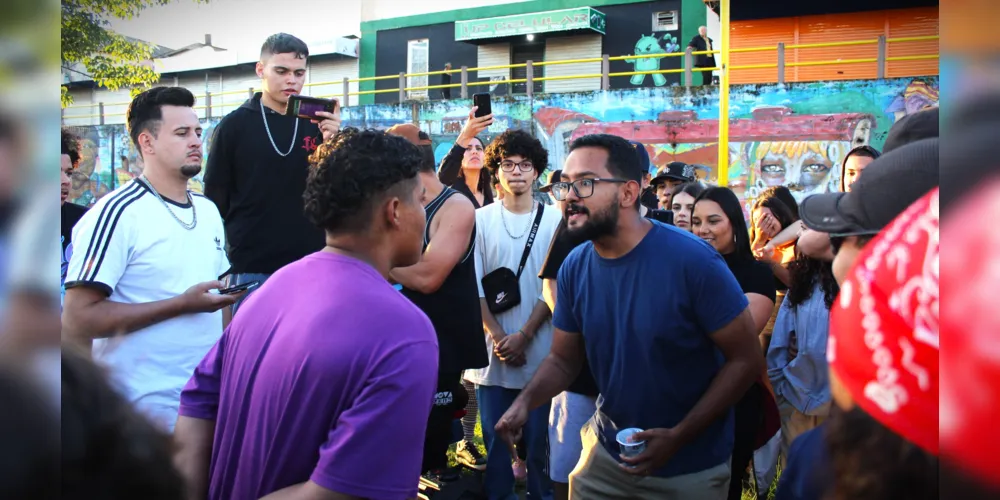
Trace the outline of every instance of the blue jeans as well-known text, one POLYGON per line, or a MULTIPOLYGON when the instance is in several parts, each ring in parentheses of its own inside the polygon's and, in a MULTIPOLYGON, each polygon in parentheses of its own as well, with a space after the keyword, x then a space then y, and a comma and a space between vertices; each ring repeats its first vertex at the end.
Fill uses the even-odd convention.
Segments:
POLYGON ((254 273, 241 273, 239 274, 232 274, 230 281, 229 286, 234 286, 243 284, 254 281, 260 281, 259 285, 239 299, 232 307, 233 315, 234 317, 240 305, 257 289, 259 289, 270 276, 270 274, 254 273))
MULTIPOLYGON (((518 498, 514 491, 515 481, 512 468, 512 459, 508 445, 494 430, 496 424, 521 391, 497 386, 478 385, 476 390, 484 440, 487 451, 487 465, 484 481, 484 488, 489 500, 514 500, 518 498)), ((548 420, 550 405, 546 404, 530 412, 523 430, 524 441, 527 447, 527 499, 551 500, 553 497, 551 481, 547 472, 547 448, 548 420)))

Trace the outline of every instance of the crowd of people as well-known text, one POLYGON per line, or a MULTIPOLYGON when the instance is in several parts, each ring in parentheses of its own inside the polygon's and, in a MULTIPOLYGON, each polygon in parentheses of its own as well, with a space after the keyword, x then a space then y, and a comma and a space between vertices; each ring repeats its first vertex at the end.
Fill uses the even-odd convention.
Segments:
MULTIPOLYGON (((549 165, 545 146, 525 130, 508 130, 487 143, 480 136, 493 121, 472 111, 453 147, 437 166, 428 135, 410 123, 384 131, 341 128, 339 111, 312 121, 282 114, 289 96, 302 91, 309 48, 294 36, 278 33, 264 43, 257 69, 263 89, 219 123, 206 164, 204 197, 186 188, 202 166, 202 133, 190 91, 176 87, 153 88, 135 97, 127 114, 129 133, 145 164, 143 175, 109 194, 84 213, 63 211, 64 269, 63 337, 68 360, 85 371, 88 355, 108 370, 112 404, 126 408, 134 440, 159 443, 130 453, 171 453, 173 468, 150 481, 151 499, 414 499, 421 475, 445 482, 457 477, 446 451, 457 440, 456 460, 483 472, 483 494, 490 499, 515 499, 519 480, 532 499, 738 499, 760 471, 782 462, 777 499, 936 498, 939 481, 938 406, 938 111, 924 110, 894 124, 882 153, 864 144, 849 151, 841 165, 842 191, 796 200, 787 187, 774 186, 754 199, 747 218, 735 192, 699 181, 696 167, 675 161, 653 171, 645 145, 607 134, 587 135, 572 141, 564 165, 549 165), (641 454, 623 455, 619 432, 638 428, 627 443, 645 443, 641 454), (217 290, 250 282, 249 292, 222 294, 217 290), (480 421, 486 456, 473 442, 480 421), (464 437, 456 440, 452 426, 461 414, 464 437), (761 453, 780 440, 780 453, 761 453)), ((983 493, 997 487, 981 474, 948 476, 983 493)), ((79 151, 70 135, 63 141, 64 175, 79 161, 79 151)))

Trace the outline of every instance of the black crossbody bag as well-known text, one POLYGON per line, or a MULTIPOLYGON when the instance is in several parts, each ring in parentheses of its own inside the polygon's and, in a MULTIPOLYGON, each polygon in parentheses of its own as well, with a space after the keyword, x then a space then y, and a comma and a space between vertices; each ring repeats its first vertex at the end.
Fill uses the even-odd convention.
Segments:
POLYGON ((527 260, 543 215, 543 206, 539 204, 538 211, 527 239, 520 263, 516 273, 505 267, 501 267, 484 276, 481 281, 488 307, 494 315, 508 310, 518 305, 521 301, 519 286, 519 279, 527 260))

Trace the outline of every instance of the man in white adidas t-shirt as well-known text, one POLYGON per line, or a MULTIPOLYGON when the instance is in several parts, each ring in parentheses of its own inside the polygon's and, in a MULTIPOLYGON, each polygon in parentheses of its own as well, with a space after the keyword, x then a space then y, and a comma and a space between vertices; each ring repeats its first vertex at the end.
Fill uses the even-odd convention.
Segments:
POLYGON ((224 326, 222 309, 234 303, 237 297, 217 294, 221 278, 228 270, 223 223, 216 206, 206 198, 187 190, 188 180, 200 171, 202 160, 202 128, 194 109, 194 95, 180 87, 156 87, 141 94, 132 101, 126 116, 130 135, 145 164, 143 175, 100 199, 74 227, 73 238, 76 249, 71 257, 67 273, 62 336, 67 341, 91 348, 94 359, 108 366, 119 389, 149 417, 171 431, 177 416, 180 392, 202 358, 220 337, 224 326))

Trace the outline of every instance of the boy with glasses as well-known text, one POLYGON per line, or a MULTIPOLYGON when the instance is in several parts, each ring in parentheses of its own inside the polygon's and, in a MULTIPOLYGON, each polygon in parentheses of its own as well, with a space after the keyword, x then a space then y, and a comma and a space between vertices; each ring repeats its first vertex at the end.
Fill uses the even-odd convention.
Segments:
MULTIPOLYGON (((475 384, 487 454, 485 490, 490 500, 514 498, 514 480, 509 447, 494 430, 496 423, 518 395, 549 351, 552 339, 549 308, 542 299, 542 281, 537 278, 553 235, 560 221, 559 210, 533 200, 533 184, 547 166, 548 154, 539 141, 523 130, 509 130, 496 138, 486 149, 484 165, 499 179, 503 197, 501 201, 478 209, 476 213, 476 273, 486 341, 490 351, 489 367, 466 371, 465 379, 475 384)), ((525 443, 527 447, 527 498, 543 498, 552 496, 548 478, 545 474, 549 405, 545 404, 532 412, 525 427, 525 443)))

